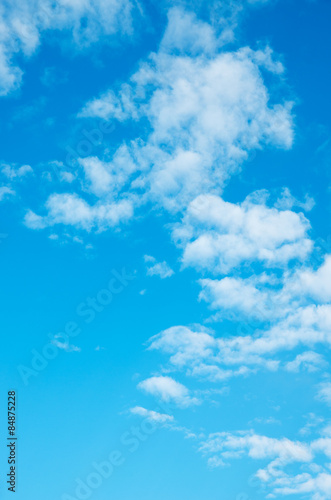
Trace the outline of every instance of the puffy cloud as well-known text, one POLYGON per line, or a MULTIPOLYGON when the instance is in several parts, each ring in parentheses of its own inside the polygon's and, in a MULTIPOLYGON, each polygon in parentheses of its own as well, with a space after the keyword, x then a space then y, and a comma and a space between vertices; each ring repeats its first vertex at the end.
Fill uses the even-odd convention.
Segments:
POLYGON ((324 302, 329 302, 331 299, 331 255, 327 255, 323 264, 316 271, 306 270, 299 273, 300 287, 307 293, 318 300, 324 302))
POLYGON ((215 195, 201 195, 191 202, 181 223, 175 225, 173 231, 173 237, 177 244, 183 248, 183 266, 195 266, 199 269, 207 269, 217 273, 225 273, 244 262, 258 260, 270 266, 282 266, 294 259, 304 260, 312 249, 312 242, 307 237, 307 232, 310 226, 309 222, 302 214, 287 210, 281 210, 266 206, 264 198, 265 193, 257 193, 257 200, 252 195, 240 204, 230 203, 215 195))
POLYGON ((222 39, 217 37, 212 26, 198 19, 194 13, 186 12, 181 8, 177 7, 170 9, 168 15, 168 25, 165 31, 160 47, 163 52, 174 52, 193 55, 202 54, 211 54, 215 53, 217 48, 222 44, 222 39))
POLYGON ((267 293, 259 290, 248 280, 239 279, 238 278, 227 277, 221 280, 203 279, 199 281, 202 287, 202 290, 199 296, 199 298, 211 303, 211 307, 214 309, 238 310, 250 316, 258 315, 260 317, 266 314, 265 309, 265 305, 267 298, 267 293))
MULTIPOLYGON (((113 203, 115 197, 134 197, 136 206, 153 205, 173 212, 186 210, 187 204, 193 201, 199 194, 220 193, 229 177, 240 169, 242 162, 248 157, 249 153, 268 144, 283 148, 290 148, 293 140, 293 127, 290 102, 273 103, 263 79, 263 72, 268 71, 272 78, 277 78, 284 68, 274 59, 270 49, 256 51, 246 48, 231 52, 219 49, 222 44, 211 25, 182 10, 175 9, 170 11, 168 25, 158 51, 149 55, 130 79, 116 90, 112 88, 99 97, 88 102, 79 115, 86 118, 117 119, 132 131, 131 122, 138 122, 144 132, 138 137, 127 143, 121 142, 111 148, 114 152, 109 159, 109 148, 105 148, 102 159, 95 157, 82 158, 78 160, 82 191, 91 193, 100 199, 98 207, 104 206, 107 212, 110 198, 113 203), (190 44, 193 39, 197 41, 195 47, 190 44), (181 31, 185 25, 185 35, 181 31), (192 50, 186 52, 188 45, 192 50)), ((281 244, 273 239, 275 248, 266 247, 264 259, 288 260, 306 252, 309 244, 291 234, 288 248, 285 243, 286 233, 281 244)), ((268 212, 269 221, 284 225, 284 231, 294 231, 294 224, 300 225, 299 216, 291 212, 283 214, 268 212)), ((257 208, 250 213, 252 225, 263 225, 264 210, 257 208)), ((45 205, 52 208, 53 200, 52 195, 45 205)), ((79 198, 83 200, 83 194, 75 193, 79 198)), ((301 228, 303 232, 304 221, 302 217, 301 228)), ((79 219, 78 226, 83 227, 79 219)), ((52 214, 47 220, 52 221, 52 214)))
MULTIPOLYGON (((261 358, 260 353, 254 352, 242 352, 240 347, 234 347, 237 337, 224 339, 213 336, 212 332, 200 326, 196 326, 194 329, 182 326, 177 326, 168 329, 151 338, 149 349, 154 350, 159 350, 164 353, 169 355, 170 369, 175 370, 185 370, 186 374, 201 380, 209 380, 213 382, 224 381, 235 376, 243 376, 248 374, 251 370, 250 365, 257 366, 264 366, 271 370, 278 369, 278 361, 261 358)), ((244 343, 244 339, 239 337, 239 343, 244 343)))
POLYGON ((170 277, 174 274, 174 272, 165 261, 161 262, 157 262, 155 258, 152 256, 145 255, 144 258, 145 261, 148 266, 147 269, 147 275, 152 276, 158 276, 162 279, 164 279, 170 277))
POLYGON ((149 342, 150 344, 149 349, 154 350, 160 350, 166 353, 171 354, 170 361, 173 365, 180 367, 194 363, 197 359, 201 360, 210 358, 213 354, 213 350, 217 341, 213 337, 209 332, 202 329, 199 331, 194 331, 187 327, 183 326, 175 326, 165 330, 151 338, 149 342))
POLYGON ((263 81, 261 67, 276 75, 282 70, 279 64, 273 61, 270 49, 255 52, 247 48, 232 52, 219 51, 219 40, 210 25, 196 19, 193 15, 174 8, 169 14, 169 23, 157 53, 152 53, 149 58, 131 78, 117 93, 112 90, 89 102, 81 112, 81 116, 121 120, 147 120, 151 128, 146 137, 131 142, 132 155, 142 173, 132 186, 147 192, 148 198, 172 211, 181 210, 200 193, 221 192, 228 177, 238 170, 249 151, 260 148, 265 144, 272 144, 278 147, 290 148, 293 138, 293 130, 291 114, 291 103, 270 104, 268 91, 263 81), (185 51, 190 45, 190 52, 185 51))
MULTIPOLYGON (((303 347, 318 348, 323 345, 329 348, 331 344, 331 305, 297 307, 294 303, 294 309, 287 312, 283 318, 277 317, 270 323, 269 318, 264 329, 259 321, 259 327, 251 327, 251 334, 242 335, 247 332, 249 325, 246 320, 238 323, 237 334, 217 336, 203 327, 197 326, 189 328, 184 326, 175 326, 163 331, 149 340, 149 350, 158 350, 169 356, 169 369, 183 371, 188 375, 201 380, 207 379, 214 382, 223 381, 235 376, 243 376, 262 368, 271 371, 275 371, 282 367, 287 371, 296 372, 302 369, 313 371, 326 366, 326 361, 318 352, 308 351, 301 352, 303 347), (283 363, 274 356, 293 351, 294 358, 283 363)), ((323 393, 326 401, 328 385, 323 393)))
POLYGON ((190 406, 199 404, 199 400, 195 397, 191 397, 188 389, 182 384, 167 376, 154 376, 143 381, 138 384, 138 388, 146 392, 147 393, 157 397, 166 402, 173 402, 180 407, 185 408, 190 406))
MULTIPOLYGON (((0 12, 0 95, 5 95, 17 89, 21 84, 23 73, 16 63, 17 56, 22 55, 27 58, 34 53, 48 32, 57 30, 63 32, 65 36, 69 36, 77 47, 81 49, 103 39, 116 35, 129 36, 133 33, 134 18, 141 17, 143 11, 142 7, 132 0, 88 0, 82 1, 70 0, 54 2, 50 0, 14 0, 1 4, 0 12)), ((208 45, 212 49, 216 45, 214 33, 206 24, 198 21, 191 16, 183 13, 181 9, 176 8, 171 10, 169 16, 170 22, 164 41, 164 45, 170 48, 172 39, 176 41, 176 47, 199 49, 200 44, 198 40, 202 40, 203 49, 207 51, 208 45)), ((234 40, 234 30, 238 23, 238 15, 244 6, 252 3, 243 1, 236 5, 230 1, 226 9, 219 13, 218 20, 223 29, 219 39, 224 43, 234 40)), ((212 2, 209 7, 213 11, 220 6, 216 3, 212 2)), ((168 3, 164 0, 161 6, 168 3)))
POLYGON ((102 197, 105 195, 113 195, 118 193, 125 185, 136 168, 128 151, 126 146, 118 148, 111 161, 102 161, 96 157, 79 158, 79 163, 84 171, 86 189, 97 196, 102 197))

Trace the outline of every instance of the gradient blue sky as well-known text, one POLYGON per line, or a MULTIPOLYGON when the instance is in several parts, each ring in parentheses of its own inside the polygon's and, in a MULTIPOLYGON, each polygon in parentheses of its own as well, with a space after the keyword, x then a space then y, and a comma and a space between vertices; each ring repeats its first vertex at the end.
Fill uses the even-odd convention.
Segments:
MULTIPOLYGON (((18 396, 17 500, 141 500, 257 500, 265 498, 331 500, 331 382, 329 361, 331 341, 330 132, 330 1, 322 0, 159 1, 109 0, 26 1, 0 2, 0 176, 1 328, 2 332, 0 424, 4 443, 7 390, 16 389, 18 396), (99 464, 111 458, 117 463, 110 478, 95 475, 99 464), (62 337, 66 328, 79 334, 62 337), (53 359, 40 358, 47 352, 53 359)), ((11 498, 5 483, 7 452, 3 443, 0 452, 0 497, 11 498)))

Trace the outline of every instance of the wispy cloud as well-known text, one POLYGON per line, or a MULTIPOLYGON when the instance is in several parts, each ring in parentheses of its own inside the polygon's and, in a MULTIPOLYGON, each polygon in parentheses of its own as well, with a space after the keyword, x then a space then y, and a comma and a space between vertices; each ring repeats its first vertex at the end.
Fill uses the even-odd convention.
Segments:
POLYGON ((148 410, 142 407, 137 406, 132 408, 131 407, 130 411, 132 414, 147 418, 155 422, 160 423, 172 422, 174 419, 174 417, 170 415, 166 414, 162 414, 158 412, 150 410, 148 410))

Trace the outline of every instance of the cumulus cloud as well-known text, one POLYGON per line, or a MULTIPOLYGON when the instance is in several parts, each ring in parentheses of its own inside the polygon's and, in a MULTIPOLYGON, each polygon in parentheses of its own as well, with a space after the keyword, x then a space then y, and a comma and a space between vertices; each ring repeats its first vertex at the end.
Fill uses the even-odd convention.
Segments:
MULTIPOLYGON (((168 24, 157 52, 151 53, 129 80, 118 88, 110 89, 100 96, 89 101, 78 115, 83 118, 99 117, 105 120, 118 120, 130 128, 132 122, 145 123, 142 136, 121 142, 111 148, 112 154, 107 147, 101 157, 86 157, 77 160, 78 183, 74 184, 77 192, 70 195, 70 203, 80 203, 80 210, 84 209, 86 193, 94 195, 98 200, 97 207, 90 216, 95 222, 83 224, 80 218, 76 219, 78 228, 98 228, 98 221, 104 227, 103 217, 95 214, 96 210, 109 213, 109 205, 123 204, 122 197, 133 199, 137 208, 150 203, 171 212, 184 211, 189 203, 202 193, 221 193, 228 178, 239 170, 250 152, 268 145, 289 149, 293 141, 292 103, 288 101, 273 102, 264 81, 263 75, 266 70, 276 80, 284 69, 269 47, 255 51, 247 47, 232 51, 224 51, 221 36, 211 24, 201 21, 193 14, 178 8, 169 10, 168 24)), ((45 226, 54 224, 54 204, 69 202, 69 195, 52 194, 45 204, 50 214, 42 219, 45 226)), ((83 7, 95 16, 103 6, 96 0, 90 1, 83 7)), ((122 14, 126 7, 114 0, 108 0, 112 7, 111 12, 115 17, 122 14)), ((277 253, 304 253, 305 249, 295 249, 293 241, 289 248, 283 247, 277 253)), ((55 217, 59 222, 66 224, 69 217, 55 217)), ((93 211, 85 207, 85 211, 93 211)))
POLYGON ((191 202, 181 223, 174 224, 173 237, 175 241, 183 250, 182 262, 184 266, 193 266, 199 269, 205 269, 218 273, 225 273, 244 262, 258 260, 270 267, 286 265, 289 261, 294 259, 305 260, 311 251, 313 244, 307 235, 310 225, 308 221, 302 214, 287 210, 282 210, 267 206, 265 200, 266 192, 252 194, 240 204, 230 203, 215 195, 201 195, 191 202))
MULTIPOLYGON (((119 120, 125 131, 133 123, 144 124, 142 136, 112 146, 112 155, 106 147, 103 158, 89 157, 78 160, 82 193, 76 193, 81 199, 86 191, 96 196, 100 205, 108 205, 109 198, 134 196, 136 207, 153 205, 171 212, 185 212, 187 205, 200 195, 220 194, 230 176, 239 171, 250 152, 268 145, 283 148, 291 147, 293 140, 292 104, 288 100, 274 103, 264 82, 263 74, 266 70, 274 80, 284 69, 269 49, 254 51, 246 47, 232 52, 223 50, 218 35, 211 25, 182 10, 170 10, 168 25, 157 52, 151 53, 129 80, 117 89, 110 89, 100 96, 89 101, 78 115, 84 119, 99 117, 105 120, 119 120), (195 48, 190 42, 195 39, 195 48), (185 36, 181 30, 185 25, 185 36)), ((280 213, 266 212, 270 222, 274 222, 290 232, 288 247, 285 234, 280 242, 270 234, 271 248, 265 247, 264 260, 288 260, 306 253, 310 243, 299 236, 305 226, 304 218, 292 213, 280 213), (294 234, 296 224, 298 233, 294 234)), ((251 224, 263 225, 264 211, 251 208, 251 224)))
POLYGON ((81 116, 116 119, 121 121, 147 119, 151 127, 151 131, 146 139, 133 141, 130 150, 143 174, 134 185, 148 192, 153 201, 161 204, 170 210, 178 210, 201 192, 221 191, 227 177, 236 171, 250 150, 259 149, 263 144, 270 143, 280 147, 290 147, 293 139, 293 132, 290 103, 270 104, 268 92, 264 84, 260 67, 267 67, 272 74, 279 74, 280 66, 272 62, 271 50, 255 52, 247 48, 234 52, 218 51, 219 41, 211 26, 196 19, 194 15, 175 9, 169 13, 169 23, 157 53, 152 53, 149 58, 131 78, 128 84, 124 84, 117 93, 112 90, 89 102, 81 112, 81 116))

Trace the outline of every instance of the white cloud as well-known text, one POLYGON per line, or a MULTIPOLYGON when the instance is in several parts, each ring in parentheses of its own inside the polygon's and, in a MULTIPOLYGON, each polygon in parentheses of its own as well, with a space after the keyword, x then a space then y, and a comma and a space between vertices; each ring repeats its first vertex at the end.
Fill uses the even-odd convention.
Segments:
POLYGON ((153 53, 131 78, 128 84, 124 84, 116 94, 113 89, 92 100, 84 108, 80 116, 91 117, 97 116, 107 119, 117 119, 121 121, 147 119, 150 125, 150 131, 145 138, 135 140, 130 144, 131 154, 142 174, 132 183, 132 188, 143 190, 153 202, 172 211, 181 210, 200 193, 221 192, 228 177, 238 170, 250 150, 259 149, 265 144, 288 148, 292 144, 293 132, 290 102, 270 105, 268 92, 262 79, 261 66, 276 76, 281 70, 279 63, 273 61, 270 49, 255 52, 247 48, 232 52, 219 51, 220 42, 210 25, 196 19, 194 15, 175 8, 169 12, 169 23, 157 53, 153 53), (190 45, 190 53, 181 53, 190 45))
POLYGON ((285 364, 285 369, 290 372, 299 372, 301 368, 305 368, 308 372, 312 372, 317 370, 326 365, 324 358, 319 354, 312 351, 308 351, 303 353, 296 356, 294 360, 289 362, 285 364))
POLYGON ((274 487, 274 495, 288 495, 299 494, 307 496, 309 494, 313 495, 314 500, 329 500, 331 493, 331 473, 323 472, 314 477, 309 474, 300 474, 294 477, 283 477, 278 482, 282 486, 274 487))
MULTIPOLYGON (((2 4, 0 10, 0 95, 6 95, 20 87, 23 75, 22 70, 16 65, 15 60, 18 54, 28 58, 35 52, 48 32, 57 31, 64 32, 64 36, 69 36, 75 45, 80 49, 117 34, 127 36, 132 34, 135 15, 139 17, 142 13, 142 7, 135 2, 128 0, 88 0, 81 2, 70 0, 55 3, 50 0, 38 0, 31 2, 24 0, 14 0, 6 4, 2 4)), ((209 45, 211 50, 222 42, 227 42, 234 39, 233 31, 237 24, 237 14, 241 9, 231 5, 227 12, 228 20, 220 16, 218 21, 223 23, 223 31, 217 41, 210 26, 195 19, 192 15, 188 14, 177 8, 171 10, 169 14, 170 21, 168 29, 164 38, 163 45, 170 49, 172 44, 172 40, 176 40, 176 47, 189 48, 194 52, 199 49, 200 43, 205 52, 209 45)))
POLYGON ((138 384, 138 388, 166 402, 173 402, 180 407, 185 408, 190 406, 199 404, 199 400, 195 397, 191 397, 188 389, 182 384, 167 376, 154 376, 143 381, 138 384))
MULTIPOLYGON (((153 205, 173 212, 186 210, 187 204, 191 202, 200 194, 221 193, 228 178, 240 170, 241 165, 251 151, 262 148, 266 144, 289 149, 293 140, 293 127, 290 102, 272 103, 261 73, 266 70, 276 80, 282 69, 280 63, 274 60, 270 49, 254 51, 246 48, 231 52, 221 51, 222 43, 212 26, 181 10, 175 9, 169 12, 169 22, 157 53, 150 54, 128 81, 119 87, 117 92, 112 88, 99 97, 88 102, 80 113, 81 117, 100 117, 111 120, 117 119, 130 128, 132 121, 142 121, 144 134, 128 142, 120 142, 114 147, 115 153, 109 158, 109 151, 106 147, 102 158, 92 157, 79 159, 81 193, 76 193, 70 198, 80 199, 82 205, 87 190, 99 199, 98 207, 107 211, 110 200, 114 203, 114 197, 131 197, 137 207, 153 205), (192 49, 190 53, 181 53, 189 44, 192 49), (199 40, 194 48, 191 44, 192 40, 199 40), (181 31, 185 25, 185 35, 181 31)), ((265 260, 279 259, 283 261, 306 253, 309 242, 292 234, 288 248, 285 243, 286 234, 280 243, 274 242, 275 248, 266 247, 265 260)), ((297 213, 276 213, 274 220, 290 231, 297 222, 300 226, 297 213)), ((252 223, 263 225, 262 214, 252 208, 251 213, 252 223)), ((54 198, 61 195, 51 195, 45 206, 52 211, 54 198)), ((44 221, 52 223, 53 218, 51 213, 44 221)), ((274 222, 271 210, 268 222, 274 222)), ((69 217, 62 217, 62 224, 66 223, 69 217)), ((76 224, 83 228, 80 218, 76 224)), ((304 221, 302 217, 301 224, 303 230, 304 221)))
POLYGON ((165 261, 161 262, 157 262, 155 258, 151 256, 146 255, 145 254, 144 259, 147 265, 148 263, 147 270, 147 275, 152 276, 158 276, 162 279, 164 279, 170 277, 175 274, 174 273, 174 272, 165 261))
POLYGON ((64 342, 58 339, 62 339, 61 335, 55 335, 53 339, 52 338, 52 343, 57 347, 67 352, 80 352, 81 350, 82 349, 68 342, 64 342))
POLYGON ((56 224, 62 224, 74 226, 90 231, 94 226, 100 230, 115 226, 122 222, 125 222, 131 219, 133 215, 133 203, 129 200, 120 200, 117 202, 102 204, 98 203, 93 206, 89 205, 86 201, 76 195, 68 194, 53 194, 48 200, 46 206, 49 214, 44 217, 37 215, 31 211, 28 211, 25 217, 25 224, 32 229, 41 229, 47 226, 52 226, 56 224))
POLYGON ((200 53, 211 54, 215 53, 216 49, 221 45, 222 40, 217 38, 212 26, 197 19, 194 13, 189 13, 178 7, 173 7, 168 14, 168 25, 163 37, 160 47, 163 52, 171 52, 173 51, 185 54, 196 55, 200 53))
MULTIPOLYGON (((279 362, 261 357, 259 353, 253 352, 241 352, 241 347, 235 348, 236 337, 226 339, 214 337, 212 332, 200 326, 195 326, 195 329, 182 326, 177 326, 168 329, 151 338, 149 349, 154 350, 159 350, 169 355, 170 369, 185 370, 186 374, 201 380, 209 380, 213 382, 224 381, 232 377, 240 376, 244 376, 252 371, 251 366, 264 366, 268 369, 273 371, 277 369, 279 362)), ((244 339, 242 337, 238 344, 243 343, 242 349, 244 350, 244 339)))
POLYGON ((0 168, 1 168, 1 172, 8 178, 10 179, 19 178, 23 177, 29 173, 33 172, 33 171, 30 165, 23 165, 19 167, 15 165, 6 164, 2 164, 0 168))
POLYGON ((162 414, 158 412, 150 410, 148 410, 142 407, 137 406, 133 408, 129 411, 133 414, 141 416, 158 423, 162 423, 171 422, 174 420, 174 417, 170 415, 166 414, 162 414))
POLYGON ((202 360, 210 358, 212 356, 216 341, 212 335, 207 330, 193 331, 187 327, 181 326, 175 326, 163 331, 149 340, 150 345, 148 349, 155 350, 160 350, 171 355, 170 360, 171 363, 176 366, 181 367, 194 363, 197 359, 202 360))
POLYGON ((256 476, 270 491, 268 497, 273 498, 281 495, 284 496, 292 494, 310 495, 316 500, 326 500, 330 498, 331 489, 331 475, 329 471, 328 462, 331 456, 331 438, 323 437, 309 443, 290 440, 286 438, 272 438, 256 434, 252 431, 239 431, 235 433, 221 432, 212 434, 201 444, 200 451, 208 457, 208 463, 213 467, 226 465, 230 460, 248 457, 254 460, 271 460, 266 467, 258 470, 256 476), (322 465, 319 459, 315 464, 314 459, 317 454, 324 454, 322 465), (299 472, 295 471, 296 464, 300 466, 299 472), (291 464, 289 471, 285 469, 291 464))
MULTIPOLYGON (((311 372, 326 366, 326 362, 321 354, 311 351, 302 352, 303 347, 310 348, 324 346, 328 348, 331 346, 331 305, 309 305, 301 308, 293 301, 293 309, 288 308, 282 317, 280 313, 284 307, 282 303, 279 304, 279 313, 275 317, 257 318, 259 327, 251 327, 245 318, 237 322, 237 333, 224 334, 220 337, 200 326, 191 327, 179 326, 172 327, 151 338, 149 349, 158 350, 169 356, 169 369, 183 371, 188 375, 201 380, 209 380, 214 382, 223 381, 235 376, 245 376, 259 369, 266 369, 272 372, 283 368, 287 371, 294 372, 304 369, 311 372), (281 362, 281 358, 277 358, 277 354, 282 355, 287 352, 294 352, 294 359, 281 362), (262 329, 262 318, 265 323, 262 329)), ((230 316, 232 323, 237 320, 235 316, 230 316)), ((252 315, 247 305, 248 313, 252 315)), ((252 304, 253 311, 256 306, 252 304)), ((275 301, 279 300, 276 295, 275 301)))
POLYGON ((329 302, 331 299, 331 255, 327 255, 323 264, 316 271, 306 270, 300 273, 299 274, 300 284, 305 293, 307 293, 318 300, 324 302, 329 302))
POLYGON ((33 2, 26 0, 15 0, 1 4, 0 10, 0 95, 5 95, 18 88, 22 79, 22 71, 14 62, 17 54, 21 54, 25 57, 31 56, 36 50, 46 32, 53 30, 63 31, 70 36, 77 47, 82 48, 104 38, 117 34, 131 35, 132 31, 132 12, 135 6, 128 0, 88 0, 81 2, 74 0, 68 0, 60 2, 53 2, 49 0, 37 0, 33 2))
POLYGON ((210 435, 206 441, 201 446, 200 450, 207 454, 219 454, 222 459, 233 458, 239 458, 246 454, 253 459, 280 458, 283 462, 288 463, 295 461, 304 462, 308 462, 312 460, 313 456, 308 446, 299 442, 294 442, 285 438, 279 439, 271 438, 264 436, 258 435, 252 432, 240 432, 233 434, 226 432, 218 432, 210 435))
POLYGON ((112 195, 119 192, 128 181, 130 177, 135 171, 136 167, 126 146, 122 146, 115 153, 111 161, 102 161, 95 157, 90 157, 79 159, 79 163, 83 168, 88 191, 99 197, 103 197, 105 195, 112 195))
POLYGON ((16 187, 15 183, 20 181, 28 174, 32 172, 32 168, 28 165, 23 165, 19 167, 15 164, 11 164, 1 163, 0 166, 0 171, 1 173, 9 184, 0 186, 0 201, 4 200, 11 196, 14 196, 16 193, 14 186, 16 187))
POLYGON ((7 198, 9 196, 15 195, 15 191, 10 188, 11 187, 5 186, 1 186, 0 189, 0 201, 7 198))
POLYGON ((250 281, 237 278, 227 277, 221 280, 203 279, 198 282, 202 285, 202 290, 199 295, 200 299, 210 302, 212 308, 217 309, 238 310, 245 313, 250 316, 258 315, 259 318, 263 315, 265 308, 265 303, 267 299, 267 294, 257 289, 250 281))
POLYGON ((283 188, 281 195, 275 204, 275 207, 282 210, 290 210, 294 207, 298 207, 303 209, 305 211, 310 211, 315 205, 314 199, 307 195, 305 197, 305 201, 303 202, 299 201, 293 196, 288 188, 283 188))
POLYGON ((174 225, 173 238, 178 245, 183 248, 183 266, 195 266, 199 269, 207 269, 217 273, 225 273, 244 262, 258 260, 270 266, 282 266, 292 259, 304 260, 312 249, 312 242, 307 237, 307 232, 310 226, 309 222, 302 214, 287 210, 280 210, 273 207, 269 208, 265 203, 266 193, 256 193, 255 200, 253 194, 240 204, 230 203, 215 195, 201 195, 191 202, 181 223, 174 225))

